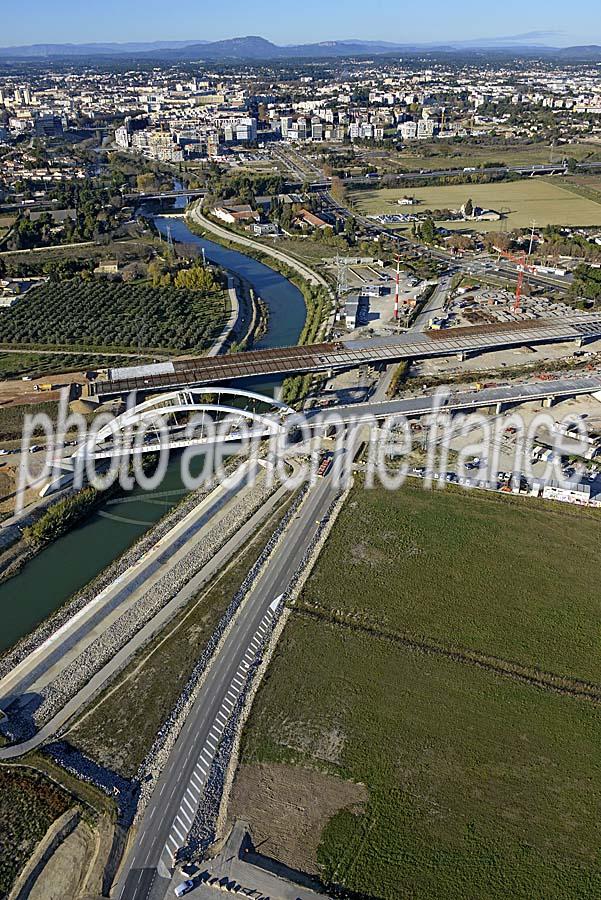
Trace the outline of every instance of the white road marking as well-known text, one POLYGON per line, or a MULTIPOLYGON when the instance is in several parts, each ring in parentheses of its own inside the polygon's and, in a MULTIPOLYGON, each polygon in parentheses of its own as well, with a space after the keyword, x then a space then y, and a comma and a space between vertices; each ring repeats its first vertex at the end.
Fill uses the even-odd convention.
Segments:
MULTIPOLYGON (((183 803, 187 806, 194 816, 194 814, 195 810, 191 803, 184 796, 183 801, 183 803)), ((183 806, 182 808, 182 814, 183 812, 183 806)))
MULTIPOLYGON (((174 831, 178 836, 181 841, 185 841, 185 833, 181 833, 175 824, 172 827, 172 831, 174 831)), ((179 822, 179 819, 175 820, 179 822)))
POLYGON ((181 820, 185 827, 190 827, 193 820, 187 812, 181 806, 177 815, 183 817, 181 820), (184 819, 186 820, 184 823, 184 819))

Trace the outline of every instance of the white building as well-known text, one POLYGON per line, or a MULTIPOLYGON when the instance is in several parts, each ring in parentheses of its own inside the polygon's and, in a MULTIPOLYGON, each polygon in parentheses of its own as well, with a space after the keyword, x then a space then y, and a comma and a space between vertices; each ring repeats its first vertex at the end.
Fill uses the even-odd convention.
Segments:
POLYGON ((124 125, 119 127, 115 131, 115 143, 120 147, 124 149, 129 149, 130 143, 130 135, 127 127, 124 125))

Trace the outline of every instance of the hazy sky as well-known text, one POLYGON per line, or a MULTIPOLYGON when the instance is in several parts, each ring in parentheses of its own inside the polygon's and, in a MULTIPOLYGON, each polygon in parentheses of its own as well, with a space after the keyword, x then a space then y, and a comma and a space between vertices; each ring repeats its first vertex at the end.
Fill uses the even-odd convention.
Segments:
POLYGON ((580 0, 575 4, 566 4, 564 0, 505 0, 501 3, 492 4, 476 0, 430 0, 427 4, 404 0, 252 0, 178 0, 174 3, 156 0, 0 0, 0 46, 46 42, 58 43, 103 41, 212 40, 251 34, 260 35, 278 43, 296 43, 348 38, 379 39, 402 42, 455 40, 504 36, 535 32, 530 42, 561 46, 579 43, 601 43, 601 0, 580 0))

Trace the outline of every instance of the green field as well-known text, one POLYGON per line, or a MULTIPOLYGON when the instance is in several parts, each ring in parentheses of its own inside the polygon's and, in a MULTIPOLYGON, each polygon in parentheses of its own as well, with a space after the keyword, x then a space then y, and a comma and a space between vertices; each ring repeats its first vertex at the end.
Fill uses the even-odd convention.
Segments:
POLYGON ((243 761, 285 761, 334 773, 368 786, 370 799, 361 812, 340 811, 324 829, 319 857, 323 879, 373 897, 425 900, 511 900, 594 898, 601 894, 599 803, 601 799, 601 770, 597 752, 601 731, 597 707, 546 693, 447 660, 412 653, 372 637, 295 615, 289 625, 254 707, 243 747, 243 761), (343 746, 337 761, 325 761, 319 749, 333 731, 343 746))
POLYGON ((588 143, 564 145, 553 147, 544 143, 519 146, 515 144, 492 143, 488 145, 482 145, 465 143, 457 144, 437 140, 427 146, 427 154, 423 154, 423 144, 414 145, 408 144, 404 150, 394 158, 401 170, 476 167, 480 167, 494 162, 509 166, 555 163, 564 157, 582 160, 601 160, 601 149, 598 144, 588 143))
POLYGON ((594 629, 601 608, 596 567, 601 539, 601 512, 576 509, 562 504, 535 504, 522 498, 453 489, 434 495, 411 483, 399 492, 357 490, 343 509, 334 532, 306 586, 303 597, 321 608, 365 617, 397 633, 478 650, 483 653, 565 675, 601 681, 601 659, 594 629))
POLYGON ((595 574, 601 528, 601 519, 584 511, 519 499, 451 491, 427 493, 415 485, 394 493, 356 487, 347 501, 296 607, 255 703, 243 741, 243 762, 283 762, 320 769, 368 785, 369 800, 363 809, 339 812, 324 829, 318 857, 324 879, 376 898, 438 898, 593 898, 601 895, 600 819, 601 766, 596 748, 601 737, 601 721, 597 703, 567 695, 582 678, 601 680, 598 646, 599 600, 595 574), (572 676, 556 680, 556 691, 534 685, 541 672, 572 676), (332 735, 336 736, 337 753, 322 753, 332 735))
POLYGON ((397 200, 406 195, 414 196, 420 203, 409 210, 419 213, 437 209, 459 209, 470 197, 476 206, 493 209, 504 214, 502 220, 494 222, 438 221, 451 229, 471 228, 481 231, 521 228, 529 227, 534 222, 541 227, 549 224, 568 225, 601 225, 601 205, 588 197, 580 196, 567 189, 562 188, 560 179, 552 181, 536 178, 510 182, 502 182, 491 184, 453 185, 436 187, 383 189, 353 192, 352 197, 357 211, 363 214, 397 213, 408 209, 399 206, 397 200))

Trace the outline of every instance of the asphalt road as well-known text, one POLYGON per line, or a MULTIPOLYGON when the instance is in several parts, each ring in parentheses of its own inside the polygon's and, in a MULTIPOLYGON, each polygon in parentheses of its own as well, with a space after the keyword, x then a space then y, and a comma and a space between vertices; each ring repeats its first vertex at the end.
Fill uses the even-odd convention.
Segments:
POLYGON ((215 750, 216 722, 221 724, 228 706, 228 695, 239 676, 240 667, 253 655, 252 647, 271 606, 286 590, 293 574, 300 564, 308 546, 335 495, 329 478, 318 480, 308 494, 253 590, 240 610, 234 625, 218 650, 204 683, 174 747, 137 831, 133 845, 113 894, 119 900, 163 900, 170 884, 170 873, 163 868, 167 843, 173 835, 174 822, 182 835, 181 844, 185 842, 185 824, 179 815, 185 807, 186 798, 198 797, 198 785, 202 788, 203 768, 207 770, 215 750))
POLYGON ((431 318, 438 316, 443 312, 446 298, 450 289, 451 283, 449 276, 444 276, 436 286, 431 296, 420 311, 411 324, 409 331, 423 332, 427 327, 431 318))
MULTIPOLYGON (((0 748, 0 760, 17 758, 34 749, 52 737, 86 706, 95 695, 123 668, 137 651, 148 643, 151 638, 172 619, 179 609, 209 581, 248 540, 252 539, 265 520, 285 497, 288 489, 281 487, 268 500, 185 586, 109 660, 71 700, 31 739, 21 744, 0 748)), ((47 648, 54 654, 54 642, 47 648)), ((34 664, 39 660, 36 656, 34 664)))

